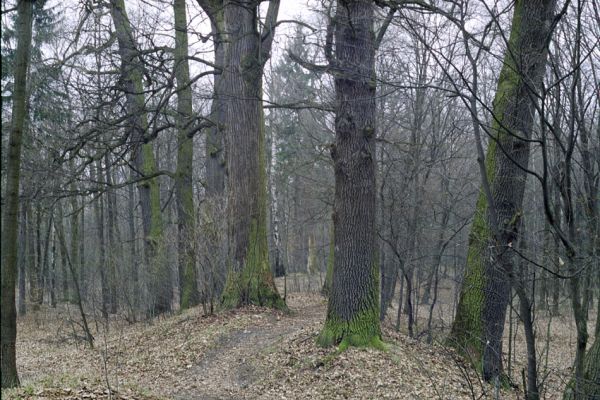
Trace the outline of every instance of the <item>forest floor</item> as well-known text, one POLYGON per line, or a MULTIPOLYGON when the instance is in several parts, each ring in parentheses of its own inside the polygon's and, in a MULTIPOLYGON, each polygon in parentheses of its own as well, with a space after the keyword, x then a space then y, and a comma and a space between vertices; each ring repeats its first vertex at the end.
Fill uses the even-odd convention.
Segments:
MULTIPOLYGON (((484 383, 453 351, 441 346, 410 338, 404 333, 395 331, 389 321, 384 324, 384 339, 389 349, 385 352, 369 349, 350 349, 340 354, 334 350, 316 347, 315 340, 324 319, 327 301, 318 294, 294 293, 287 296, 291 314, 255 307, 249 307, 204 317, 200 307, 169 317, 158 318, 150 322, 131 324, 117 318, 106 326, 100 319, 92 319, 95 335, 95 349, 89 349, 82 340, 74 309, 41 310, 20 319, 17 352, 18 365, 23 387, 17 390, 3 391, 2 398, 45 399, 204 399, 208 400, 227 399, 452 399, 495 398, 495 388, 484 383)), ((550 356, 544 370, 546 386, 545 399, 558 399, 569 375, 572 355, 568 320, 555 319, 549 343, 550 356)), ((512 365, 518 377, 523 364, 522 340, 517 331, 516 357, 512 365)), ((499 394, 501 399, 519 399, 524 397, 519 389, 502 389, 499 394)), ((541 340, 545 340, 545 332, 540 332, 541 340)))

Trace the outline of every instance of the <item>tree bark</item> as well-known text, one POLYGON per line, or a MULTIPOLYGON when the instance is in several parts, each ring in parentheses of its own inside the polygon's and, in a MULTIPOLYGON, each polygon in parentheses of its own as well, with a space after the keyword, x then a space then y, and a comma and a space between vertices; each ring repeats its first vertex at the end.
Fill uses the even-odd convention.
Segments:
POLYGON ((109 300, 108 305, 108 311, 112 314, 116 314, 118 309, 118 291, 117 260, 122 260, 121 244, 117 237, 117 226, 118 222, 116 216, 117 205, 116 204, 116 195, 115 190, 111 188, 113 181, 108 153, 104 155, 105 165, 105 177, 106 183, 109 187, 106 193, 107 227, 107 233, 109 253, 106 260, 107 264, 107 274, 108 296, 109 300))
POLYGON ((18 299, 18 316, 26 316, 26 242, 27 231, 26 220, 26 209, 25 204, 21 204, 20 209, 19 241, 21 245, 18 250, 18 290, 19 294, 18 299))
POLYGON ((144 180, 138 186, 142 213, 145 260, 150 270, 150 278, 149 291, 151 299, 148 310, 150 314, 160 314, 171 310, 172 290, 171 275, 167 264, 160 254, 163 236, 163 225, 161 213, 159 177, 152 177, 158 171, 153 146, 146 136, 148 129, 148 123, 142 82, 143 70, 123 0, 110 0, 111 13, 115 27, 121 61, 121 75, 127 104, 129 124, 127 128, 131 130, 131 143, 133 147, 133 159, 136 171, 140 177, 151 177, 144 180))
MULTIPOLYGON (((108 285, 106 266, 106 245, 104 229, 104 209, 102 196, 98 196, 94 202, 94 211, 96 222, 96 229, 98 244, 98 262, 97 267, 100 275, 101 293, 101 312, 104 319, 108 318, 109 307, 110 303, 110 291, 108 285)), ((92 167, 92 176, 94 180, 98 181, 100 174, 100 161, 98 161, 96 168, 92 167)))
POLYGON ((80 229, 81 233, 80 245, 79 254, 80 259, 79 262, 79 282, 81 293, 81 298, 82 302, 85 302, 87 298, 87 278, 86 269, 85 246, 85 198, 82 202, 81 211, 81 225, 80 229))
POLYGON ((365 0, 349 1, 338 0, 335 19, 335 66, 337 70, 335 77, 336 107, 335 125, 336 141, 331 151, 335 176, 334 223, 335 263, 331 290, 325 324, 318 339, 321 346, 339 345, 341 349, 350 346, 369 346, 382 347, 379 314, 379 268, 376 253, 377 246, 375 224, 376 214, 375 143, 376 82, 375 77, 375 37, 373 25, 374 13, 374 2, 365 0))
MULTIPOLYGON (((211 106, 210 117, 215 126, 208 129, 205 146, 206 150, 206 189, 208 197, 220 197, 224 196, 225 186, 224 127, 225 107, 222 96, 222 73, 218 73, 214 75, 214 91, 211 106)), ((211 10, 211 23, 214 45, 214 49, 215 65, 222 68, 225 64, 226 44, 223 39, 224 33, 224 25, 223 0, 213 0, 211 10)))
POLYGON ((486 155, 484 183, 478 199, 474 220, 469 239, 466 272, 463 282, 458 308, 450 336, 450 343, 470 358, 474 363, 482 368, 484 379, 489 380, 502 375, 502 337, 510 286, 507 274, 513 274, 514 264, 511 248, 517 237, 518 223, 521 216, 526 173, 522 168, 527 168, 529 157, 529 139, 531 135, 536 98, 535 91, 540 88, 546 63, 548 39, 555 6, 555 0, 542 0, 530 1, 518 0, 515 4, 510 36, 494 100, 491 139, 486 155), (485 189, 486 182, 489 187, 489 199, 485 189))
MULTIPOLYGON (((79 266, 78 264, 80 260, 79 255, 80 244, 79 219, 79 205, 76 197, 72 196, 70 199, 71 210, 70 221, 70 258, 73 265, 72 271, 76 274, 79 272, 79 266)), ((69 297, 72 301, 75 298, 73 281, 71 283, 71 292, 69 297)), ((75 192, 76 188, 74 184, 72 184, 70 189, 75 192)), ((74 280, 80 278, 76 275, 71 278, 74 280)), ((48 238, 51 228, 49 225, 48 234, 48 238)), ((48 250, 48 241, 47 239, 46 248, 48 250)), ((45 265, 48 263, 45 260, 45 265)))
POLYGON ((258 32, 258 0, 234 1, 224 2, 224 22, 228 45, 225 66, 222 76, 228 182, 228 230, 228 274, 223 293, 223 305, 228 308, 248 304, 254 304, 285 309, 285 305, 274 284, 268 257, 267 230, 267 193, 264 118, 262 106, 262 78, 264 63, 269 58, 275 19, 280 1, 271 0, 267 14, 267 26, 262 35, 258 32))
POLYGON ((20 180, 21 152, 24 123, 27 115, 26 100, 27 73, 30 55, 32 28, 33 1, 20 0, 17 6, 18 13, 17 24, 17 47, 15 55, 15 63, 14 88, 12 102, 12 120, 7 153, 5 203, 2 208, 1 269, 1 336, 1 354, 0 358, 1 388, 8 388, 20 385, 16 365, 16 358, 15 349, 17 332, 16 319, 15 292, 17 272, 18 243, 17 238, 19 224, 18 219, 20 180))
POLYGON ((177 85, 177 118, 178 140, 176 178, 176 198, 178 218, 178 262, 180 301, 180 308, 185 309, 199 304, 200 299, 197 280, 195 246, 195 213, 193 197, 193 138, 189 133, 193 122, 192 91, 187 57, 188 51, 186 8, 185 0, 174 0, 175 32, 175 73, 177 85))

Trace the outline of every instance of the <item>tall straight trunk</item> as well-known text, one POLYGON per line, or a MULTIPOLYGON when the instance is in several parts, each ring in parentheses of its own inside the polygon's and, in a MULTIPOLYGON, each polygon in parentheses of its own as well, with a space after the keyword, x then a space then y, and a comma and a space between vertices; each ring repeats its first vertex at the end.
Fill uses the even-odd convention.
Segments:
POLYGON ((522 168, 527 168, 529 157, 529 142, 535 109, 536 91, 541 85, 546 62, 551 23, 554 16, 555 0, 516 0, 508 47, 506 51, 493 105, 493 118, 490 143, 486 154, 484 183, 477 202, 474 220, 469 239, 466 272, 461 291, 459 305, 450 336, 450 343, 469 357, 474 363, 482 368, 484 378, 488 381, 502 374, 502 338, 507 305, 509 301, 510 281, 507 277, 513 274, 514 264, 511 248, 517 237, 518 223, 522 214, 522 204, 526 178, 526 173, 522 168))
POLYGON ((50 271, 50 289, 49 287, 50 295, 50 307, 55 308, 57 303, 56 300, 56 261, 57 257, 56 244, 56 237, 55 233, 52 237, 52 261, 50 271))
POLYGON ((27 278, 29 286, 29 290, 28 294, 30 302, 35 302, 37 294, 37 281, 36 277, 37 265, 37 261, 35 247, 35 235, 33 215, 33 210, 31 206, 31 201, 28 201, 25 207, 26 217, 26 234, 27 238, 25 243, 27 263, 27 278))
POLYGON ((140 177, 145 179, 141 181, 138 187, 139 191, 144 235, 144 246, 145 260, 150 270, 149 292, 151 297, 151 303, 148 311, 152 314, 160 314, 171 310, 172 290, 171 274, 168 265, 161 255, 160 247, 163 243, 163 225, 161 212, 159 178, 155 176, 157 172, 157 166, 152 143, 147 141, 148 124, 142 80, 143 74, 142 65, 133 36, 132 31, 125 7, 124 0, 110 0, 111 13, 115 28, 121 60, 121 74, 123 89, 126 94, 126 101, 129 123, 127 128, 131 130, 131 140, 133 148, 133 162, 140 177))
MULTIPOLYGON (((206 188, 208 197, 220 197, 224 195, 225 187, 224 127, 225 109, 222 94, 222 73, 214 74, 214 90, 210 113, 210 118, 215 125, 208 130, 206 138, 206 178, 207 184, 206 188)), ((214 45, 215 66, 224 67, 225 63, 226 45, 223 39, 224 31, 224 17, 222 5, 214 4, 212 8, 214 17, 211 18, 211 22, 214 45)), ((213 3, 223 3, 219 0, 218 2, 213 1, 213 3)))
POLYGON ((116 314, 118 307, 118 287, 117 264, 118 260, 121 260, 122 255, 122 251, 119 251, 121 245, 118 239, 116 238, 117 234, 116 203, 116 194, 114 189, 110 188, 113 183, 112 174, 110 165, 111 161, 107 153, 105 156, 105 180, 109 188, 106 194, 107 226, 107 234, 109 253, 107 259, 107 281, 109 293, 109 307, 108 311, 112 314, 116 314))
POLYGON ((82 302, 85 302, 87 298, 87 279, 86 275, 85 242, 85 199, 82 199, 81 212, 81 216, 80 220, 81 222, 80 231, 81 233, 79 253, 79 269, 78 273, 79 277, 79 282, 81 293, 81 298, 82 302))
POLYGON ((36 261, 31 278, 34 283, 34 290, 31 290, 33 303, 42 304, 43 300, 43 277, 42 272, 43 268, 42 245, 41 232, 42 222, 41 213, 42 215, 41 206, 38 204, 35 209, 35 247, 36 261))
POLYGON ((193 138, 190 134, 193 119, 192 96, 188 59, 188 47, 186 5, 185 0, 174 0, 175 32, 175 73, 177 85, 177 127, 178 131, 177 146, 177 163, 175 183, 176 191, 178 238, 178 262, 180 301, 180 308, 185 309, 199 304, 200 299, 197 280, 195 248, 195 213, 193 197, 193 138))
POLYGON ((19 241, 21 244, 18 249, 18 290, 19 294, 18 299, 18 315, 23 317, 26 313, 26 264, 27 266, 26 257, 26 238, 27 234, 26 217, 26 209, 25 204, 20 204, 20 209, 19 241))
POLYGON ((374 3, 366 0, 348 1, 338 0, 335 19, 335 64, 338 70, 335 76, 336 108, 335 124, 336 142, 331 151, 335 175, 334 222, 335 262, 332 285, 325 324, 317 342, 324 346, 339 344, 341 349, 350 345, 382 347, 379 314, 379 268, 376 252, 377 247, 375 222, 376 218, 375 133, 376 101, 375 60, 374 3))
MULTIPOLYGON (((52 229, 53 213, 52 209, 50 209, 50 215, 45 234, 44 238, 43 261, 40 276, 40 287, 46 290, 46 284, 48 283, 49 273, 48 275, 49 263, 50 237, 52 229)), ((42 289, 41 294, 40 305, 43 301, 44 291, 42 289)))
MULTIPOLYGON (((64 215, 63 203, 60 201, 56 203, 56 216, 54 216, 54 209, 52 212, 51 217, 49 220, 49 225, 54 228, 57 238, 61 256, 61 297, 64 302, 74 301, 69 296, 69 262, 70 256, 68 253, 69 250, 67 246, 68 245, 62 246, 59 238, 61 237, 66 241, 64 221, 65 216, 64 215)), ((74 277, 72 276, 71 285, 74 281, 74 277)))
POLYGON ((134 216, 135 218, 135 195, 133 187, 131 184, 128 188, 128 222, 130 246, 130 292, 132 295, 131 305, 133 310, 137 310, 139 306, 140 294, 140 290, 138 266, 138 262, 137 241, 134 216))
MULTIPOLYGON (((79 264, 80 234, 79 230, 80 226, 79 221, 79 205, 76 197, 72 196, 70 199, 71 210, 70 221, 71 238, 70 245, 70 259, 73 265, 73 270, 76 275, 79 271, 79 264)), ((71 293, 70 295, 71 301, 75 296, 74 280, 71 284, 71 293)), ((74 193, 76 189, 74 184, 70 188, 74 193)), ((73 276, 73 280, 80 278, 77 276, 73 276)))
POLYGON ((265 27, 270 31, 262 36, 258 31, 258 0, 237 1, 226 0, 224 4, 224 24, 228 42, 225 67, 222 74, 223 94, 228 182, 228 274, 223 294, 224 307, 235 307, 246 304, 253 304, 281 308, 285 306, 275 287, 268 258, 267 229, 267 193, 264 118, 262 106, 262 79, 264 63, 269 56, 274 26, 273 16, 277 15, 279 0, 270 1, 267 19, 272 25, 265 27))
POLYGON ((17 273, 18 243, 17 239, 19 223, 18 219, 20 182, 21 151, 24 124, 27 114, 26 103, 27 73, 30 56, 33 5, 33 1, 20 0, 17 7, 18 15, 16 27, 17 35, 17 47, 15 55, 14 73, 14 84, 11 127, 8 144, 6 167, 6 190, 4 198, 5 203, 2 208, 1 269, 1 307, 0 340, 1 354, 0 359, 1 387, 6 388, 14 387, 19 385, 19 380, 17 372, 15 348, 17 332, 16 319, 15 293, 17 273))
MULTIPOLYGON (((223 95, 223 68, 225 68, 227 43, 225 39, 224 0, 198 0, 199 4, 210 19, 214 50, 214 64, 222 70, 214 74, 213 93, 210 112, 210 120, 215 124, 207 129, 205 141, 205 152, 206 194, 208 201, 208 217, 215 222, 219 221, 223 216, 218 213, 219 205, 225 202, 226 171, 225 158, 225 107, 223 95)), ((209 296, 212 305, 213 298, 222 297, 227 271, 227 262, 226 257, 218 256, 213 258, 215 263, 208 269, 203 269, 203 275, 199 278, 204 282, 211 282, 203 285, 202 296, 202 302, 206 302, 209 296)), ((210 254, 224 254, 226 236, 221 237, 216 236, 214 241, 207 241, 205 251, 210 254)))
MULTIPOLYGON (((110 303, 110 290, 108 286, 107 268, 106 261, 106 244, 104 228, 104 214, 103 197, 99 195, 94 202, 94 210, 96 226, 96 230, 98 245, 98 255, 97 268, 100 275, 101 295, 101 312, 104 318, 108 318, 108 315, 110 303)), ((92 168, 92 178, 97 181, 100 179, 101 169, 100 161, 98 160, 95 168, 92 168)))
MULTIPOLYGON (((66 251, 59 245, 61 257, 61 298, 64 302, 68 300, 68 273, 67 256, 66 251)), ((54 224, 55 230, 57 231, 56 234, 59 235, 59 234, 64 236, 64 232, 58 232, 59 230, 64 229, 62 220, 63 218, 62 209, 62 205, 59 204, 57 212, 57 217, 60 221, 54 224)))

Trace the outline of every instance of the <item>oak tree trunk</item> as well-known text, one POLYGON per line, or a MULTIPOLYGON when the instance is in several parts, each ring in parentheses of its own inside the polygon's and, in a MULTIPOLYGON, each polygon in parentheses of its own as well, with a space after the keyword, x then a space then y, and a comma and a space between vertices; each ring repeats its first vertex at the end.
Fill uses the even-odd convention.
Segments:
POLYGON ((458 308, 449 341, 482 369, 484 378, 489 380, 502 374, 502 338, 510 288, 508 274, 513 274, 514 266, 512 247, 518 236, 518 222, 522 214, 522 206, 526 177, 529 155, 529 143, 535 110, 536 90, 540 88, 546 63, 548 38, 555 5, 555 0, 542 0, 530 1, 518 0, 515 4, 510 36, 493 104, 493 118, 490 143, 486 155, 485 166, 491 199, 481 190, 469 239, 466 272, 462 286, 458 308))
POLYGON ((176 178, 176 198, 178 218, 178 264, 180 299, 180 309, 185 309, 199 304, 200 298, 198 289, 194 240, 195 240, 195 213, 193 197, 193 137, 190 133, 193 121, 192 96, 188 59, 188 46, 186 8, 185 0, 175 0, 174 6, 175 29, 176 33, 175 44, 175 73, 177 85, 177 120, 178 138, 176 178))
MULTIPOLYGON (((258 30, 258 0, 224 1, 224 25, 228 44, 225 65, 222 76, 224 115, 224 129, 226 141, 228 207, 228 274, 223 294, 224 307, 234 307, 246 304, 253 304, 281 308, 285 306, 275 287, 268 258, 267 231, 267 192, 264 119, 262 105, 262 78, 264 62, 268 59, 271 37, 260 34, 258 30)), ((279 2, 272 0, 268 8, 276 15, 279 2)))
POLYGON ((334 260, 333 277, 325 324, 318 340, 320 346, 338 345, 342 348, 349 346, 382 346, 379 316, 379 269, 376 253, 377 244, 375 227, 376 211, 375 146, 375 96, 376 92, 375 71, 375 38, 373 25, 374 3, 366 0, 348 1, 338 0, 336 9, 335 44, 335 65, 337 70, 335 77, 336 109, 335 124, 336 142, 331 151, 334 163, 335 183, 334 216, 334 260))

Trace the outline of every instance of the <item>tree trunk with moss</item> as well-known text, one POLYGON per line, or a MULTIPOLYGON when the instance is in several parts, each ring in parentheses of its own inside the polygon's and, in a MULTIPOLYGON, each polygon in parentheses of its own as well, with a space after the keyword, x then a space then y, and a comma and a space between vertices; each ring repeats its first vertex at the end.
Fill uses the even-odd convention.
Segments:
POLYGON ((529 159, 529 139, 531 135, 537 92, 541 86, 547 55, 547 46, 555 4, 555 0, 538 0, 534 1, 516 0, 509 41, 502 68, 493 105, 493 118, 490 143, 486 155, 484 184, 479 196, 469 239, 466 270, 462 286, 459 303, 449 340, 451 344, 468 357, 476 365, 482 368, 484 379, 489 380, 502 374, 502 339, 506 310, 509 300, 510 278, 514 268, 512 247, 518 237, 518 223, 522 213, 523 194, 527 175, 523 168, 527 168, 529 159), (485 193, 486 182, 490 193, 485 193))
POLYGON ((178 139, 176 181, 176 198, 178 218, 178 262, 180 301, 180 309, 186 309, 200 303, 197 279, 195 249, 194 243, 195 237, 195 213, 193 197, 193 137, 191 133, 193 120, 192 95, 188 58, 188 48, 186 6, 185 0, 175 0, 174 5, 175 31, 175 73, 177 84, 177 119, 178 139))
POLYGON ((17 47, 15 55, 14 76, 14 89, 12 99, 12 120, 7 152, 6 171, 6 190, 2 209, 1 268, 1 346, 1 388, 8 388, 18 386, 19 382, 16 365, 16 337, 17 333, 16 318, 15 294, 17 271, 18 243, 17 239, 21 156, 23 129, 27 113, 26 100, 27 73, 30 56, 32 25, 33 1, 20 0, 18 4, 17 35, 17 47))
POLYGON ((339 345, 341 349, 349 345, 382 347, 379 315, 379 272, 376 250, 377 245, 375 228, 376 212, 375 141, 376 84, 375 79, 375 36, 373 28, 374 6, 372 1, 339 1, 336 8, 335 25, 335 68, 336 114, 335 121, 336 141, 330 152, 334 162, 335 184, 334 215, 334 256, 335 264, 326 320, 318 341, 321 346, 339 345))
MULTIPOLYGON (((214 75, 214 89, 211 107, 210 116, 211 120, 215 125, 208 129, 206 139, 206 185, 207 195, 213 197, 223 196, 225 188, 224 130, 224 106, 222 96, 222 73, 218 73, 214 75)), ((206 6, 210 10, 212 31, 214 44, 214 55, 215 59, 214 63, 219 67, 223 67, 225 62, 226 44, 223 39, 224 33, 224 25, 223 0, 209 0, 210 5, 206 6)))
MULTIPOLYGON (((214 125, 207 129, 205 141, 205 157, 206 179, 205 188, 208 201, 208 212, 212 221, 218 221, 222 219, 217 210, 217 205, 225 202, 225 186, 226 181, 224 124, 225 108, 223 101, 223 74, 222 69, 225 65, 226 46, 224 20, 224 0, 198 0, 199 4, 210 19, 214 50, 214 64, 220 69, 213 76, 213 93, 210 112, 210 120, 214 125)), ((213 298, 219 298, 222 294, 227 272, 227 262, 226 257, 214 256, 214 265, 200 277, 201 282, 211 282, 203 286, 201 293, 201 301, 213 303, 213 298)), ((215 240, 206 242, 206 252, 215 255, 222 254, 226 244, 218 236, 213 236, 215 240)))
POLYGON ((115 28, 121 60, 121 79, 126 98, 128 117, 128 123, 133 151, 132 158, 139 177, 150 177, 141 181, 138 187, 139 191, 144 235, 144 246, 145 260, 150 271, 149 291, 151 298, 148 310, 150 314, 160 314, 171 310, 172 290, 172 282, 170 270, 166 262, 162 257, 160 248, 163 244, 163 226, 161 212, 159 179, 155 177, 157 169, 153 146, 148 137, 148 122, 142 85, 143 70, 142 63, 135 43, 123 0, 110 0, 111 13, 115 28))
POLYGON ((269 57, 274 31, 274 24, 280 1, 271 1, 267 12, 266 25, 262 33, 258 31, 258 0, 245 1, 224 1, 224 22, 227 45, 226 63, 222 74, 223 102, 225 112, 224 119, 228 181, 228 273, 223 294, 224 307, 234 307, 246 304, 255 304, 279 308, 286 307, 275 286, 269 263, 267 237, 267 194, 264 119, 262 104, 262 77, 264 64, 269 57))

